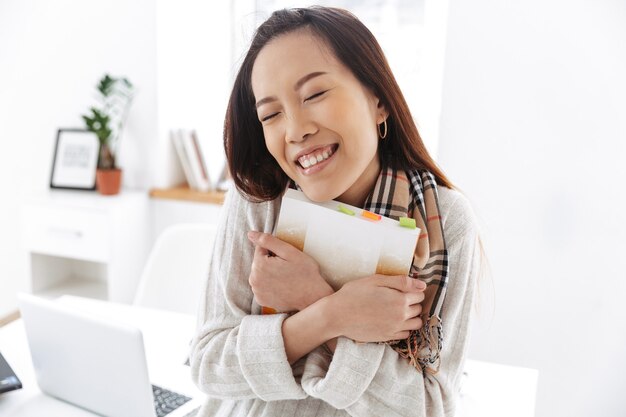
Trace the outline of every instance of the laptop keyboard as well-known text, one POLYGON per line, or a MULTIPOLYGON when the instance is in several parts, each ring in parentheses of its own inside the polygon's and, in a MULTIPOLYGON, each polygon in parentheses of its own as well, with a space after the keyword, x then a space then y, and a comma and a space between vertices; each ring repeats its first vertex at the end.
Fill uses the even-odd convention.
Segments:
POLYGON ((187 402, 191 400, 191 398, 185 396, 163 388, 153 385, 153 392, 155 409, 157 417, 161 417, 165 416, 187 402))
POLYGON ((200 409, 200 407, 198 407, 192 410, 184 416, 182 417, 193 417, 197 416, 198 413, 200 409))

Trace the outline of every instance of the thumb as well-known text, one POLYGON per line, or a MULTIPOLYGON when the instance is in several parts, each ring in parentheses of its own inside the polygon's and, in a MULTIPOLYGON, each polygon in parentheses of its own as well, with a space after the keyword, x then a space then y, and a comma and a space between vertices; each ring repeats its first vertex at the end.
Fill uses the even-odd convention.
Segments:
POLYGON ((422 291, 426 288, 426 284, 422 281, 416 278, 412 278, 408 276, 400 275, 402 276, 381 276, 381 280, 379 281, 379 285, 405 292, 409 292, 422 291))
POLYGON ((298 249, 274 236, 270 234, 253 231, 249 231, 247 235, 250 240, 254 243, 256 247, 261 247, 281 258, 287 260, 302 253, 298 249))

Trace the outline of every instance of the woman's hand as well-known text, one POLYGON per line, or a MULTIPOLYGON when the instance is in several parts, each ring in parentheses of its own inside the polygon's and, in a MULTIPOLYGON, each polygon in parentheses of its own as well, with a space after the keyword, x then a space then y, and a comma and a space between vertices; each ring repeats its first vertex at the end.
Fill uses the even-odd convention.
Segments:
POLYGON ((426 284, 419 280, 404 276, 394 276, 375 275, 347 282, 342 288, 329 298, 332 303, 332 314, 335 319, 336 333, 360 342, 380 342, 407 338, 410 331, 420 329, 423 324, 420 315, 422 311, 421 303, 424 299, 424 291, 426 284))
POLYGON ((311 257, 285 242, 269 234, 254 231, 250 231, 247 236, 256 247, 249 280, 251 286, 257 302, 263 306, 271 307, 281 312, 300 311, 322 298, 334 293, 333 289, 321 276, 319 266, 311 257))

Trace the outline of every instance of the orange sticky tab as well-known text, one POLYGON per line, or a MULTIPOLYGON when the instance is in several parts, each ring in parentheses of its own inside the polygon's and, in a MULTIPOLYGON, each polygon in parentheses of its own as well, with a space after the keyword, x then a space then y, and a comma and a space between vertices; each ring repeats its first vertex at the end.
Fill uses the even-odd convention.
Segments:
POLYGON ((277 314, 277 311, 274 309, 270 307, 261 306, 261 311, 262 315, 266 315, 277 314))
POLYGON ((381 215, 365 210, 362 211, 362 216, 369 219, 376 221, 382 220, 381 219, 381 215))

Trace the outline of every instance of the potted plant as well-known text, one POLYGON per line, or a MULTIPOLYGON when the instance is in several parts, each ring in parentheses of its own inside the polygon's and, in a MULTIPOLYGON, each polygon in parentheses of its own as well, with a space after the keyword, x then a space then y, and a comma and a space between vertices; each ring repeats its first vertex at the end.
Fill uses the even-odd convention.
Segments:
POLYGON ((100 147, 96 177, 96 188, 101 194, 110 195, 120 193, 122 170, 117 166, 116 155, 118 143, 128 111, 134 95, 134 86, 125 78, 115 78, 105 74, 97 86, 101 107, 90 107, 90 113, 82 116, 87 129, 97 135, 100 147))

